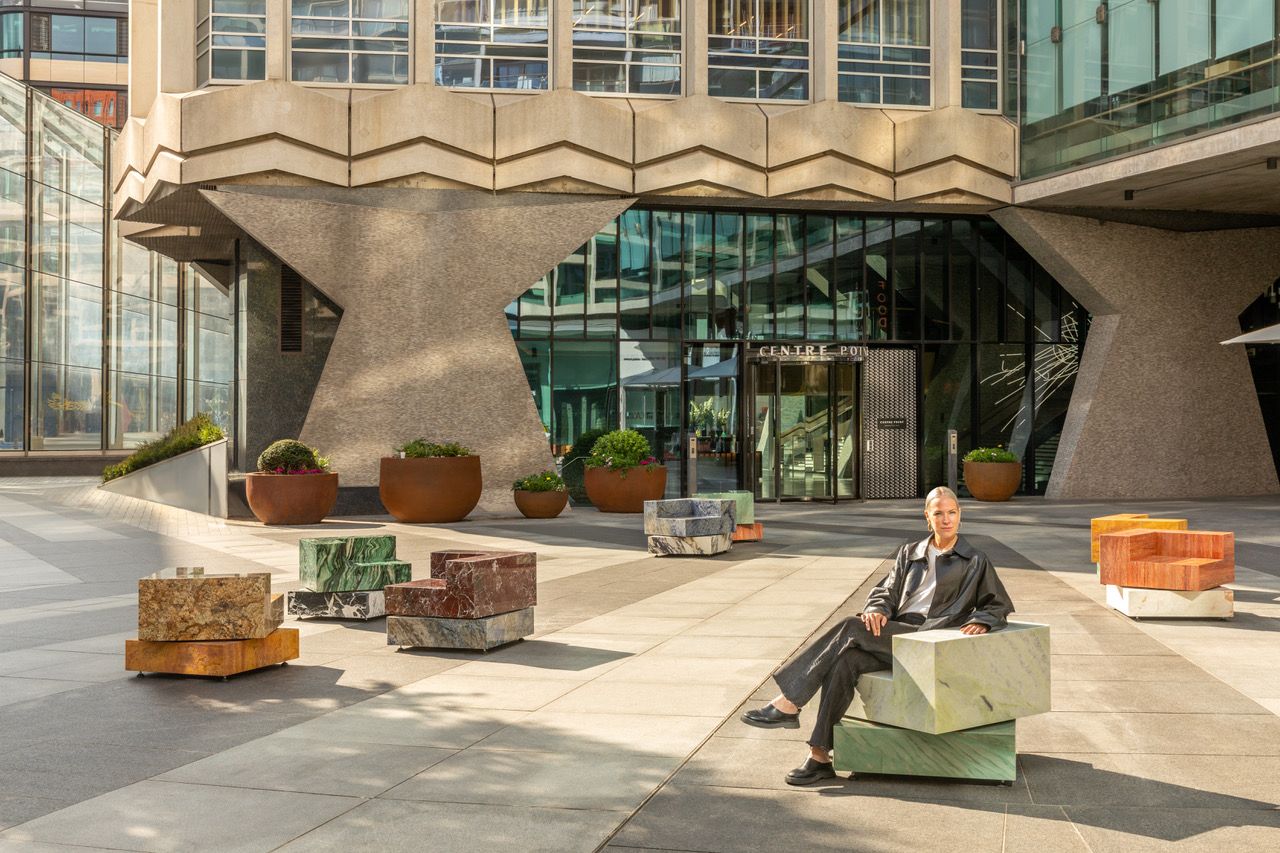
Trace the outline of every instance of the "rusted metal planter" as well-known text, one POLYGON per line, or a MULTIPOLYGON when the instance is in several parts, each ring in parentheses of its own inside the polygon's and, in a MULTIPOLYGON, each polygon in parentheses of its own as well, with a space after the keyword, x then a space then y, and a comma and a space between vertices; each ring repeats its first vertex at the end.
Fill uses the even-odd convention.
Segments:
POLYGON ((621 513, 642 513, 645 500, 659 500, 664 496, 667 474, 666 466, 650 465, 632 468, 623 472, 601 467, 588 468, 585 473, 585 486, 589 500, 599 511, 621 513))
POLYGON ((335 473, 317 474, 288 474, 250 473, 246 476, 246 499, 252 512, 265 525, 306 525, 319 523, 332 511, 337 499, 339 475, 335 473))
POLYGON ((568 503, 568 490, 552 491, 540 491, 514 490, 513 494, 517 509, 527 518, 553 518, 558 516, 568 503))
POLYGON ((399 521, 409 523, 448 523, 462 520, 476 507, 481 495, 483 485, 479 455, 456 457, 405 458, 385 457, 380 460, 379 497, 387 511, 399 521))
POLYGON ((965 485, 976 500, 997 502, 1009 500, 1019 487, 1022 477, 1022 464, 1018 462, 975 462, 965 461, 963 465, 965 485))

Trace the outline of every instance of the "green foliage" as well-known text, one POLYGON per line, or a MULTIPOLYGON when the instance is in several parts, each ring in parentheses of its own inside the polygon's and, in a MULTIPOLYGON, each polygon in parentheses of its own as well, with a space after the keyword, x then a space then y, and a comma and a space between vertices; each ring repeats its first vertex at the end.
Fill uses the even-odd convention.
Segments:
POLYGON ((648 440, 640 433, 634 430, 624 429, 609 432, 601 436, 594 444, 587 465, 591 467, 606 467, 610 469, 624 472, 635 467, 660 464, 653 455, 648 440))
POLYGON ((976 448, 965 454, 962 461, 969 462, 1016 462, 1020 460, 1011 452, 998 446, 993 448, 992 447, 976 448))
POLYGON ((208 414, 200 413, 186 422, 175 427, 164 436, 140 446, 128 457, 121 462, 104 468, 103 477, 104 483, 132 472, 212 442, 220 440, 225 437, 221 428, 213 422, 208 414))
POLYGON ((328 466, 328 459, 317 455, 317 451, 301 442, 291 439, 282 439, 271 444, 259 457, 257 461, 258 471, 262 473, 299 474, 324 473, 328 466))
POLYGON ((513 490, 534 492, 565 491, 566 487, 564 479, 554 471, 545 470, 537 474, 530 475, 515 481, 513 485, 513 490))
POLYGON ((563 476, 571 498, 575 505, 590 505, 585 489, 585 465, 597 440, 609 431, 604 429, 594 429, 582 433, 574 442, 564 457, 563 476))
POLYGON ((474 455, 470 449, 455 442, 439 443, 429 442, 422 438, 418 438, 394 450, 398 453, 402 453, 405 458, 459 457, 474 455))

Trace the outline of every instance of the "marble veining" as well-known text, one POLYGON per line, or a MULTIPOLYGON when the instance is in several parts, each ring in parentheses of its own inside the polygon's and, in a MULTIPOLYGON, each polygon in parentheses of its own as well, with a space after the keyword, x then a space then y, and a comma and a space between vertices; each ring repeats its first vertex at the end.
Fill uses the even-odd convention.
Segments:
POLYGON ((734 501, 690 498, 652 501, 644 502, 644 533, 653 536, 680 537, 708 536, 732 533, 736 526, 736 505, 734 501))
POLYGON ((1016 777, 1016 723, 1009 721, 943 734, 928 734, 880 724, 846 716, 834 730, 834 766, 836 771, 1002 781, 1013 781, 1016 777))
POLYGON ((303 586, 314 591, 329 592, 381 589, 385 584, 411 579, 403 573, 409 565, 395 559, 395 536, 385 535, 369 536, 338 537, 302 539, 299 543, 299 576, 303 586), (396 567, 388 571, 387 566, 396 567))
POLYGON ((355 620, 368 620, 385 616, 385 593, 381 590, 338 592, 319 592, 308 590, 296 590, 288 593, 288 611, 290 615, 304 618, 309 617, 337 618, 355 620))
POLYGON ((725 532, 714 535, 702 536, 672 536, 652 535, 648 536, 648 552, 655 555, 672 556, 680 555, 695 556, 711 556, 729 551, 732 543, 732 532, 725 532))
POLYGON ((486 650, 512 642, 534 633, 534 608, 529 608, 476 619, 453 619, 430 617, 388 615, 387 620, 387 644, 405 647, 486 650))
POLYGON ((138 639, 149 641, 234 640, 266 637, 278 628, 283 619, 282 602, 271 595, 271 573, 205 574, 203 570, 178 568, 158 573, 138 580, 138 639))
POLYGON ((893 639, 893 669, 862 675, 859 680, 849 714, 872 721, 931 734, 939 734, 1002 722, 1050 710, 1050 646, 1048 626, 1029 623, 1010 623, 1005 629, 981 635, 963 635, 959 629, 942 629, 898 636, 893 639))
POLYGON ((536 554, 527 552, 476 552, 446 551, 431 553, 431 579, 400 583, 387 587, 387 612, 393 615, 475 619, 532 607, 536 604, 536 554))
POLYGON ((1107 585, 1107 603, 1109 607, 1132 618, 1199 618, 1228 619, 1234 617, 1234 595, 1232 590, 1222 587, 1199 591, 1163 590, 1107 585))

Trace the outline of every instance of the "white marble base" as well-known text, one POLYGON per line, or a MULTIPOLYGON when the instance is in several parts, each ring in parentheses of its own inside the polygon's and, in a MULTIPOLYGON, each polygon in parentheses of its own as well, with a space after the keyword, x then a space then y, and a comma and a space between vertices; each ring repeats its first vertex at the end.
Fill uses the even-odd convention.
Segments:
POLYGON ((1132 618, 1177 618, 1228 619, 1234 616, 1234 596, 1232 590, 1222 587, 1199 591, 1162 590, 1108 585, 1106 589, 1108 606, 1132 618))

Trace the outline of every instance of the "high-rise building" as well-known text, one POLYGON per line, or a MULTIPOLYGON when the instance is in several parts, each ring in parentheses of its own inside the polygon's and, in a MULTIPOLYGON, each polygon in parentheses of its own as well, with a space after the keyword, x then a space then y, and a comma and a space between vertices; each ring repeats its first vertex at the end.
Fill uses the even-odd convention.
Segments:
POLYGON ((27 83, 46 93, 55 100, 109 127, 120 129, 127 115, 128 53, 128 0, 0 0, 0 72, 27 83))
POLYGON ((1280 423, 1271 350, 1220 346, 1247 325, 1276 320, 1277 237, 1276 17, 1271 3, 913 0, 135 0, 131 7, 129 117, 111 155, 111 198, 122 235, 224 285, 235 317, 227 409, 241 469, 273 438, 297 436, 330 454, 353 503, 373 495, 380 455, 417 436, 464 441, 482 453, 490 505, 503 504, 510 479, 548 466, 593 428, 639 428, 671 469, 671 492, 747 487, 764 500, 911 497, 944 480, 947 431, 956 430, 960 449, 1002 444, 1023 459, 1022 491, 1060 497, 1164 497, 1276 493, 1280 423))

